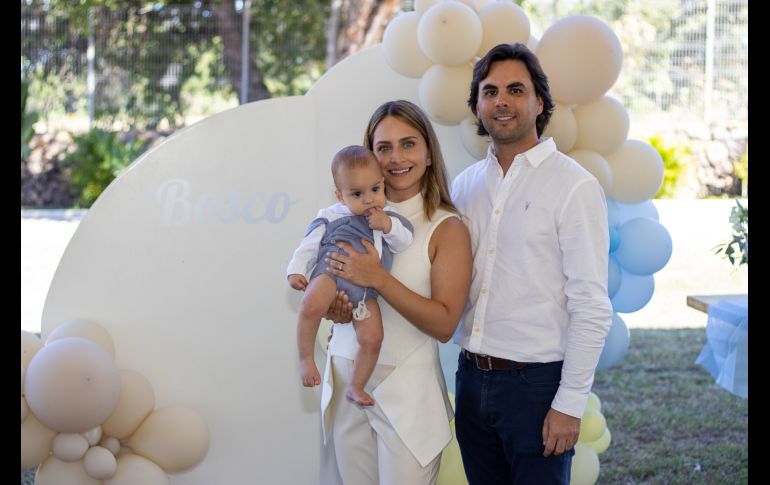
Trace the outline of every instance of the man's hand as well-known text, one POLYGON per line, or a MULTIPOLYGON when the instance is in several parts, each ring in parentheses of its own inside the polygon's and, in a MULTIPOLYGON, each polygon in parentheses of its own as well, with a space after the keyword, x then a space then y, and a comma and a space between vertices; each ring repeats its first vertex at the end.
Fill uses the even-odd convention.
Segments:
POLYGON ((559 455, 574 447, 578 439, 580 428, 580 419, 560 412, 551 408, 546 415, 542 431, 542 437, 545 448, 543 456, 559 455))
POLYGON ((290 274, 287 278, 291 287, 296 290, 303 291, 307 288, 308 283, 304 275, 298 274, 290 274))
POLYGON ((369 210, 369 214, 367 217, 368 224, 370 229, 383 231, 383 233, 388 234, 390 233, 392 226, 392 222, 389 216, 381 208, 373 207, 369 210))
POLYGON ((353 317, 352 315, 353 305, 349 300, 347 293, 343 291, 337 291, 335 299, 331 304, 324 318, 325 318, 335 323, 346 323, 351 322, 353 317))

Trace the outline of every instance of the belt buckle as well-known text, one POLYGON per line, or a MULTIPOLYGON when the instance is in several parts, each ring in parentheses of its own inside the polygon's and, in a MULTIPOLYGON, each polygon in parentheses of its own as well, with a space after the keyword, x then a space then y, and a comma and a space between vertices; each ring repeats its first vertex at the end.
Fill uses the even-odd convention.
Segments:
POLYGON ((493 370, 492 360, 492 356, 475 354, 474 353, 475 361, 477 368, 483 371, 489 371, 493 370), (484 368, 479 365, 479 357, 483 357, 482 361, 485 361, 483 360, 485 357, 488 367, 484 368))

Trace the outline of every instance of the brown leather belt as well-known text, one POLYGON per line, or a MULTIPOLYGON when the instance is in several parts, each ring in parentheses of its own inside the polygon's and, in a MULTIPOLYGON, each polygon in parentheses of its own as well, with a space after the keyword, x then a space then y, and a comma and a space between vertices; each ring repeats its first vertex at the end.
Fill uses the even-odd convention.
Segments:
POLYGON ((478 369, 486 371, 491 370, 511 370, 512 368, 521 369, 527 366, 527 363, 514 361, 481 354, 476 354, 464 349, 462 350, 467 360, 468 360, 475 364, 478 369))

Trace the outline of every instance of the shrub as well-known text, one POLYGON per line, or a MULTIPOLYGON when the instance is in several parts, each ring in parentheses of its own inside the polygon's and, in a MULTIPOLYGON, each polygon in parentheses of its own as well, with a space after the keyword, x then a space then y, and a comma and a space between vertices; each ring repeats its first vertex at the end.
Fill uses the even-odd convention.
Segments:
POLYGON ((675 144, 667 145, 661 135, 654 135, 647 140, 658 152, 662 158, 664 165, 664 178, 661 187, 653 198, 674 198, 677 186, 680 183, 688 165, 692 159, 692 150, 690 146, 685 144, 675 144))

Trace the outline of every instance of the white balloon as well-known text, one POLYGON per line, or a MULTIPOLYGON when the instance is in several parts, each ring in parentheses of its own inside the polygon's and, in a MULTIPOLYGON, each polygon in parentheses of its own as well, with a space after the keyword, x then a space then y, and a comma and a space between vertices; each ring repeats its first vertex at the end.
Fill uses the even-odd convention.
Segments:
POLYGON ((22 397, 24 394, 24 388, 25 374, 26 372, 24 364, 21 364, 21 392, 20 390, 22 397))
POLYGON ((536 54, 549 81, 550 91, 554 99, 566 104, 578 104, 594 100, 605 94, 612 86, 620 74, 622 62, 622 49, 618 38, 608 25, 596 17, 585 15, 574 15, 562 19, 551 25, 541 37, 536 50, 536 54))
POLYGON ((38 352, 28 366, 25 385, 27 402, 31 410, 43 424, 57 431, 64 432, 84 432, 103 422, 112 412, 118 401, 120 390, 120 375, 112 358, 103 348, 91 341, 80 338, 65 338, 50 343, 38 352))
POLYGON ((576 149, 569 152, 567 155, 576 160, 582 166, 597 178, 605 194, 609 192, 613 184, 613 179, 612 172, 608 163, 603 157, 594 151, 582 149, 576 149))
POLYGON ((435 63, 447 66, 458 66, 470 62, 474 57, 482 42, 482 24, 476 12, 465 4, 458 2, 443 2, 431 8, 420 17, 417 32, 419 46, 428 58, 435 63))
POLYGON ((117 461, 115 455, 105 448, 100 446, 92 446, 87 452, 84 459, 84 467, 88 475, 93 478, 99 480, 105 480, 113 477, 117 468, 117 461))
POLYGON ((578 126, 572 110, 570 106, 555 102, 555 106, 548 124, 541 135, 547 137, 552 137, 559 151, 563 153, 567 153, 574 147, 578 134, 578 126))
POLYGON ((101 446, 109 450, 113 455, 117 456, 119 453, 121 448, 121 444, 117 438, 110 436, 105 436, 100 443, 101 446))
POLYGON ((88 442, 90 446, 96 445, 101 440, 102 434, 102 430, 101 426, 97 426, 82 433, 82 435, 88 442))
POLYGON ((60 460, 64 462, 73 462, 82 459, 89 448, 89 442, 83 435, 76 433, 59 433, 53 440, 53 454, 60 460))
POLYGON ((21 422, 23 423, 24 421, 27 417, 29 413, 29 408, 24 397, 25 396, 20 396, 21 402, 21 422))
POLYGON ((117 463, 117 467, 114 475, 110 479, 106 479, 103 483, 105 485, 134 485, 138 484, 147 485, 170 485, 169 479, 165 472, 157 464, 146 458, 133 454, 126 454, 118 456, 117 463))
POLYGON ((467 104, 468 93, 472 75, 472 64, 467 64, 455 67, 447 67, 436 63, 423 76, 419 84, 419 96, 420 104, 432 120, 442 125, 455 125, 459 123, 465 118, 473 115, 467 104))
POLYGON ((69 320, 56 326, 46 339, 46 344, 59 339, 71 337, 77 337, 86 339, 98 344, 114 358, 115 354, 115 349, 113 339, 107 330, 97 323, 87 320, 69 320))
POLYGON ((479 160, 484 158, 487 156, 488 148, 491 143, 491 138, 488 136, 482 136, 477 134, 477 124, 476 117, 472 116, 463 119, 460 124, 460 137, 464 147, 475 159, 479 160))
POLYGON ((126 439, 137 429, 142 422, 153 410, 155 406, 155 397, 152 385, 146 377, 138 372, 130 369, 119 369, 121 386, 120 397, 113 411, 107 419, 102 423, 101 427, 104 434, 120 439, 126 439))
POLYGON ((383 35, 382 44, 385 57, 392 69, 400 74, 408 77, 417 78, 421 77, 424 73, 433 63, 418 47, 417 30, 420 15, 416 12, 398 14, 387 26, 383 35))
POLYGON ((629 115, 620 101, 609 96, 604 96, 596 100, 576 106, 573 111, 577 126, 577 138, 575 142, 575 148, 581 148, 591 150, 605 156, 618 150, 625 140, 629 131, 629 115))
POLYGON ((151 459, 167 472, 179 472, 190 468, 202 461, 208 451, 209 441, 209 436, 207 424, 201 415, 192 409, 175 406, 170 406, 157 409, 149 415, 128 441, 128 445, 135 453, 151 459))
POLYGON ((21 330, 21 363, 24 367, 28 367, 29 363, 37 352, 43 347, 43 343, 37 335, 27 331, 21 330))
POLYGON ((33 413, 29 413, 27 417, 21 424, 20 448, 21 450, 21 469, 29 468, 37 465, 44 461, 49 455, 54 437, 57 433, 41 424, 33 413))
POLYGON ((36 473, 35 480, 35 485, 100 485, 101 481, 88 476, 83 465, 83 461, 66 462, 59 460, 55 456, 51 456, 40 466, 36 473))
POLYGON ((662 184, 664 173, 664 166, 660 154, 648 143, 632 139, 624 142, 619 149, 606 157, 613 174, 613 187, 607 194, 618 202, 633 204, 639 203, 654 196, 662 184))
POLYGON ((527 43, 530 37, 530 22, 524 10, 517 4, 510 2, 493 2, 479 9, 478 15, 481 22, 483 33, 482 40, 477 52, 478 57, 484 57, 489 50, 500 44, 511 44, 516 42, 527 43))

